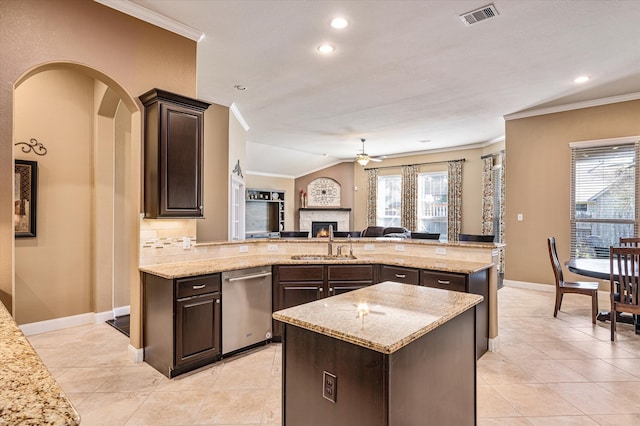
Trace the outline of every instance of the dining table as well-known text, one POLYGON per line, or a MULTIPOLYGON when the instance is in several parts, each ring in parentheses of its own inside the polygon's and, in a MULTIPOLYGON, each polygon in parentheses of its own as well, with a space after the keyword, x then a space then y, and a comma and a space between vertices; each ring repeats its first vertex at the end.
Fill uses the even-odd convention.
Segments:
MULTIPOLYGON (((608 258, 571 258, 565 262, 565 267, 571 272, 580 275, 603 280, 610 281, 611 277, 611 268, 610 259, 608 258)), ((635 325, 635 334, 640 334, 640 316, 629 315, 619 313, 615 321, 635 325)), ((597 314, 596 319, 600 321, 606 321, 610 320, 610 311, 602 311, 597 314)), ((617 280, 618 273, 616 264, 614 262, 613 269, 613 277, 617 280)))

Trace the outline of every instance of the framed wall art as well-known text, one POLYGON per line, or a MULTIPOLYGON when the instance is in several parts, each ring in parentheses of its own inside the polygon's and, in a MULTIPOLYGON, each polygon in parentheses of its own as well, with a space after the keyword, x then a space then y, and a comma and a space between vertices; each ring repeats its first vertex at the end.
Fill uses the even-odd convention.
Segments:
POLYGON ((15 160, 15 173, 14 177, 15 181, 14 188, 14 222, 15 238, 21 238, 36 237, 36 217, 37 195, 37 182, 38 170, 37 161, 15 160))

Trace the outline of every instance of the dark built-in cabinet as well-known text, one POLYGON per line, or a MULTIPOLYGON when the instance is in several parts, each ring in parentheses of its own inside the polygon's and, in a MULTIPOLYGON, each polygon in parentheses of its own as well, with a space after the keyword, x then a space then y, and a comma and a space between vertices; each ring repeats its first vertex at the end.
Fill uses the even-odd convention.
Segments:
POLYGON ((145 108, 144 143, 144 194, 145 214, 146 218, 188 218, 203 216, 202 187, 204 112, 211 104, 158 89, 154 89, 139 97, 145 108))
MULTIPOLYGON (((373 265, 283 265, 274 267, 273 282, 273 310, 276 311, 299 305, 327 297, 372 285, 377 282, 377 267, 373 265)), ((274 340, 279 340, 282 334, 282 324, 278 321, 274 321, 273 325, 274 335, 274 340)))
POLYGON ((221 354, 221 282, 219 273, 210 275, 170 280, 150 274, 143 274, 144 297, 143 324, 144 361, 152 366, 166 376, 170 378, 210 363, 220 358, 221 354))

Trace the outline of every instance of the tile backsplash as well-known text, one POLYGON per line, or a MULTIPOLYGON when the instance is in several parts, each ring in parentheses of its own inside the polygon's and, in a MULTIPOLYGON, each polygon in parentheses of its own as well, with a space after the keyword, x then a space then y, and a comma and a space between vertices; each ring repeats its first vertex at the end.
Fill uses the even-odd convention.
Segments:
POLYGON ((192 250, 192 246, 196 241, 196 219, 143 219, 140 223, 140 265, 144 265, 182 261, 187 260, 186 257, 192 250))

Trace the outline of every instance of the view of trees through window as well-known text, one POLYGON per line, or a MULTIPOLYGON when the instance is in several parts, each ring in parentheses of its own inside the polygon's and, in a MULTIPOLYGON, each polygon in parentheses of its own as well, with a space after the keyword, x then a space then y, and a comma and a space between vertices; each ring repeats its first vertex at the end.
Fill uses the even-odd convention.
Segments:
POLYGON ((634 237, 637 224, 636 211, 636 145, 622 145, 587 148, 572 148, 572 203, 571 238, 572 256, 582 258, 609 257, 609 246, 618 244, 621 237, 634 237))
MULTIPOLYGON (((417 228, 410 231, 436 233, 446 238, 447 232, 447 172, 436 172, 434 173, 419 173, 418 178, 418 197, 417 208, 418 224, 417 228)), ((401 175, 396 175, 378 176, 377 199, 377 214, 376 225, 381 226, 402 226, 401 221, 401 175)))
POLYGON ((382 226, 386 227, 395 226, 400 226, 401 190, 401 175, 378 176, 377 197, 377 207, 376 222, 377 226, 382 226))
POLYGON ((436 172, 434 173, 420 173, 418 177, 418 232, 440 233, 442 238, 446 239, 447 235, 448 197, 448 187, 447 172, 436 172))

